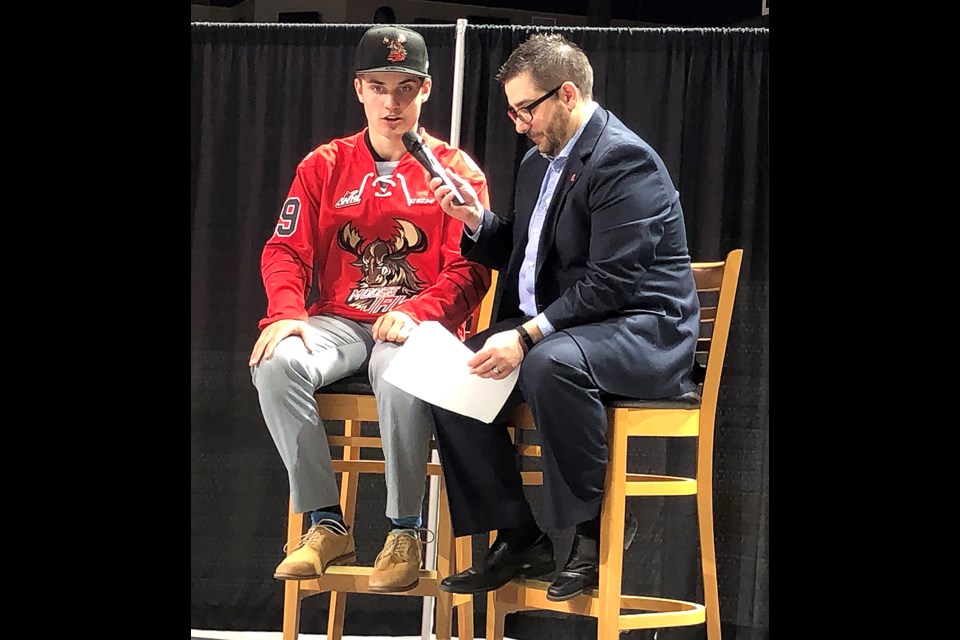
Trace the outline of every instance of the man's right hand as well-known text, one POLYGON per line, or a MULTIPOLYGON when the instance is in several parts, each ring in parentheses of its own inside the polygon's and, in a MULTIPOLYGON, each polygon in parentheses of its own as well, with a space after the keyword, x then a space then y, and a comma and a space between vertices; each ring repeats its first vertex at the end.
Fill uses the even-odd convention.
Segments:
POLYGON ((283 319, 275 322, 264 328, 255 344, 249 360, 249 366, 256 366, 264 359, 269 359, 273 354, 275 348, 283 339, 291 335, 299 335, 308 351, 312 352, 311 342, 308 338, 309 334, 315 330, 305 320, 283 319))
POLYGON ((479 202, 476 192, 470 184, 447 168, 447 174, 458 189, 464 200, 464 205, 455 204, 452 190, 444 184, 442 178, 431 178, 430 187, 444 212, 464 223, 472 233, 476 232, 481 222, 484 208, 479 202))

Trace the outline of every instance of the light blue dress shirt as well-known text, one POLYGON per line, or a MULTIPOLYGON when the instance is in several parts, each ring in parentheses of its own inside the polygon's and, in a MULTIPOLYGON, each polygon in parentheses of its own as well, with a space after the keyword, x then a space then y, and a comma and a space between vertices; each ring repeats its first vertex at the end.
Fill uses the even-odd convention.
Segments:
MULTIPOLYGON (((554 328, 543 314, 536 315, 536 310, 534 282, 540 238, 544 219, 571 150, 581 135, 583 130, 595 111, 597 104, 592 101, 585 105, 583 121, 575 133, 555 158, 541 153, 550 163, 544 176, 537 203, 531 217, 528 229, 528 240, 519 273, 519 292, 520 310, 527 316, 533 316, 544 337, 556 332, 554 328)), ((482 223, 472 235, 465 226, 464 231, 471 240, 476 240, 480 234, 482 223)))

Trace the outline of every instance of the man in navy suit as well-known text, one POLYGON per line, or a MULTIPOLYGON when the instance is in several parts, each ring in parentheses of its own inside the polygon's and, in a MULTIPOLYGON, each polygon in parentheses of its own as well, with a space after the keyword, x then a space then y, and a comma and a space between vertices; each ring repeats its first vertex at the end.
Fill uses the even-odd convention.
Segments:
MULTIPOLYGON (((593 70, 584 52, 559 34, 534 34, 514 51, 498 72, 516 129, 537 145, 525 155, 516 178, 514 215, 505 218, 483 207, 468 182, 450 174, 467 204, 457 205, 449 188, 437 177, 430 184, 444 211, 465 224, 461 250, 465 257, 499 271, 503 286, 495 323, 466 342, 476 354, 468 363, 474 375, 501 380, 519 366, 518 390, 531 410, 542 438, 543 494, 541 521, 547 531, 576 526, 572 553, 547 592, 550 600, 563 601, 598 585, 600 511, 608 452, 605 440, 607 420, 602 398, 606 394, 648 399, 672 398, 695 390, 693 370, 700 311, 691 268, 679 195, 661 158, 653 148, 592 99, 593 70)), ((438 444, 449 498, 453 528, 458 536, 498 530, 497 538, 480 564, 445 579, 439 588, 454 593, 480 593, 499 588, 515 577, 535 577, 555 571, 552 542, 539 526, 524 495, 521 477, 503 418, 514 404, 510 401, 491 426, 434 406, 438 444)), ((637 519, 630 515, 625 524, 628 544, 637 532, 637 519)))

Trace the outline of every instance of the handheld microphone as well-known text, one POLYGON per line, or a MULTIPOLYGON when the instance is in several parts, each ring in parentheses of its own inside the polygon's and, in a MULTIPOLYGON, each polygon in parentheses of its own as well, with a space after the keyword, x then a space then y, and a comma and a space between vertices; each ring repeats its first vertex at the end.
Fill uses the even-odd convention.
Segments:
POLYGON ((457 204, 464 205, 465 201, 455 185, 450 179, 443 167, 429 149, 425 146, 421 137, 417 132, 411 130, 403 134, 402 139, 404 145, 407 151, 428 171, 431 176, 441 178, 444 184, 450 188, 457 204))

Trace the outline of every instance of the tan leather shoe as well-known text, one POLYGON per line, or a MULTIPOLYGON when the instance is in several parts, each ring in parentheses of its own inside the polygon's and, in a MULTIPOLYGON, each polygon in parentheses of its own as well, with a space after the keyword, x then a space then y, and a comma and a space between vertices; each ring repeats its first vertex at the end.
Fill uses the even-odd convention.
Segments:
POLYGON ((381 593, 404 592, 416 588, 419 582, 419 572, 422 560, 422 545, 418 532, 412 529, 395 529, 388 534, 384 547, 376 559, 373 570, 369 577, 368 584, 369 591, 381 593))
POLYGON ((313 525, 301 539, 297 546, 275 569, 274 577, 283 580, 299 580, 320 578, 327 567, 334 565, 350 565, 356 562, 355 540, 352 532, 339 521, 324 519, 317 524, 313 525))

